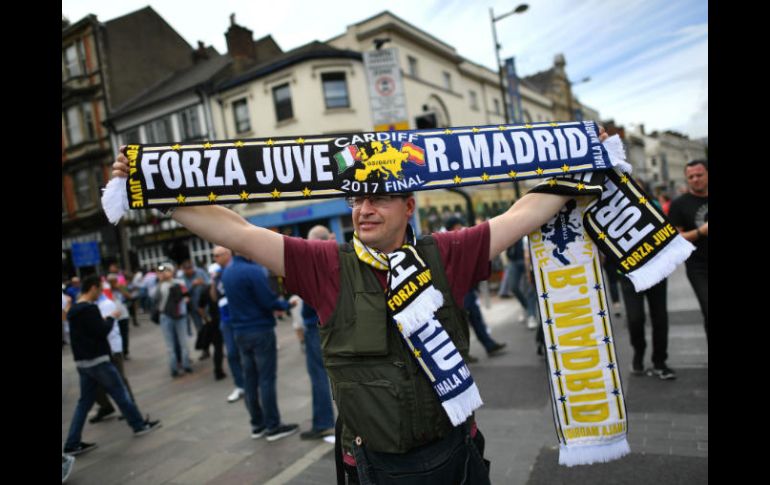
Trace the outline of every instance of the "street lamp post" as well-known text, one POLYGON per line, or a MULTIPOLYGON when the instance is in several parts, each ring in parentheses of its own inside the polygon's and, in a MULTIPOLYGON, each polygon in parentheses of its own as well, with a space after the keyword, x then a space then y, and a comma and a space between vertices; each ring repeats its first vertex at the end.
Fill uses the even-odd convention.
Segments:
MULTIPOLYGON (((520 4, 519 6, 505 14, 495 17, 492 6, 490 9, 490 17, 493 34, 493 38, 495 46, 496 59, 499 78, 499 85, 502 98, 501 99, 504 109, 505 123, 510 123, 508 107, 505 96, 505 90, 503 78, 503 70, 500 59, 500 52, 501 46, 498 41, 495 24, 498 21, 508 16, 519 13, 525 12, 528 8, 528 4, 520 4)), ((518 181, 514 179, 514 187, 517 200, 520 198, 520 191, 518 181)))
POLYGON ((577 111, 574 107, 574 98, 572 90, 574 86, 588 82, 591 80, 590 76, 587 76, 579 81, 573 82, 568 81, 569 85, 569 115, 576 121, 583 121, 576 116, 577 111))

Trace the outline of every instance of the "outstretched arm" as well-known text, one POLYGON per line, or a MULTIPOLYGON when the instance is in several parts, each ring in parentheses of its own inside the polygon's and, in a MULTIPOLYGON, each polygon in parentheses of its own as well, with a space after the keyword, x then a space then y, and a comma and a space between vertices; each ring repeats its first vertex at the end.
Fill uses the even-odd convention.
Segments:
MULTIPOLYGON (((285 276, 284 269, 284 249, 283 236, 267 229, 255 226, 247 222, 243 217, 231 210, 221 206, 192 206, 177 208, 173 213, 172 218, 200 237, 214 244, 228 248, 264 266, 279 276, 285 276)), ((128 160, 123 152, 125 147, 121 147, 120 152, 113 166, 113 177, 120 177, 124 178, 128 176, 128 160)))
POLYGON ((497 255, 529 233, 549 220, 570 200, 571 196, 556 195, 537 193, 530 193, 521 198, 506 212, 490 220, 490 251, 489 256, 490 260, 494 259, 497 255))
MULTIPOLYGON (((572 197, 568 196, 537 193, 529 193, 520 199, 504 213, 490 220, 490 248, 489 259, 493 259, 505 249, 526 235, 552 218, 572 197)), ((599 127, 599 138, 602 142, 609 137, 603 127, 599 127)))

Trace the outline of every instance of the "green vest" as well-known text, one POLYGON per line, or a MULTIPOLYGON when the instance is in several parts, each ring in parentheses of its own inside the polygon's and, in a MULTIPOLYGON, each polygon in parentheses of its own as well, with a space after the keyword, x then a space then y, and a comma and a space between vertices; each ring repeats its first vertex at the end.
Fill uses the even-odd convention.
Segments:
MULTIPOLYGON (((447 435, 452 426, 428 378, 410 352, 394 324, 388 321, 385 294, 371 267, 360 261, 350 245, 340 245, 339 253, 341 277, 340 295, 334 313, 320 329, 323 360, 331 382, 334 398, 343 424, 342 445, 346 452, 350 450, 352 441, 360 437, 364 446, 374 451, 393 453, 404 453, 415 447, 437 440, 447 435)), ((418 240, 416 247, 420 255, 430 268, 434 286, 443 293, 444 304, 435 314, 463 357, 467 359, 469 344, 469 329, 464 310, 454 303, 437 247, 432 237, 426 236, 418 240)))

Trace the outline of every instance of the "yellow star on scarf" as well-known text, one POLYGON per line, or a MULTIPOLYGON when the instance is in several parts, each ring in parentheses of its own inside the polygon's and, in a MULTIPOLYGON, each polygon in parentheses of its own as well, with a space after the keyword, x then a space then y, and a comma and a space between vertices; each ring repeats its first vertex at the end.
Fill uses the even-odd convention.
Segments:
POLYGON ((489 180, 490 178, 491 177, 484 172, 481 177, 481 179, 485 182, 489 180))
POLYGON ((602 240, 606 239, 606 234, 602 232, 601 231, 598 235, 598 237, 601 241, 602 240))
POLYGON ((397 327, 400 333, 404 332, 403 331, 403 325, 401 323, 397 323, 397 327))
POLYGON ((457 175, 456 175, 453 180, 456 184, 458 184, 463 180, 457 175))
POLYGON ((447 128, 444 132, 446 134, 451 134, 453 133, 451 129, 447 128))
POLYGON ((206 142, 203 146, 204 149, 210 149, 212 146, 213 145, 209 142, 206 142))
POLYGON ((180 193, 176 199, 179 204, 183 204, 184 203, 186 198, 181 194, 180 193))
POLYGON ((305 139, 304 139, 300 137, 301 138, 299 138, 295 141, 300 144, 304 144, 305 143, 305 139))
POLYGON ((305 197, 309 197, 310 196, 312 191, 308 188, 306 187, 302 192, 305 197))
POLYGON ((178 144, 176 144, 171 147, 173 151, 174 150, 179 150, 181 147, 181 145, 177 143, 178 144))
POLYGON ((554 178, 548 180, 549 187, 550 186, 555 186, 557 183, 556 179, 552 179, 554 178))
POLYGON ((414 350, 413 352, 416 358, 420 358, 421 352, 419 350, 415 349, 414 350))
POLYGON ((266 143, 267 145, 272 146, 274 143, 275 142, 271 139, 269 139, 266 143))
POLYGON ((240 198, 243 200, 247 200, 249 195, 249 194, 244 191, 242 191, 240 195, 240 198))
POLYGON ((517 174, 517 172, 513 171, 511 171, 507 174, 512 178, 516 178, 517 174))
POLYGON ((524 127, 528 129, 531 128, 533 128, 533 126, 529 124, 525 124, 524 127))
POLYGON ((541 174, 545 171, 541 168, 539 166, 536 170, 536 173, 539 175, 543 175, 541 174))
POLYGON ((560 126, 556 123, 554 122, 548 123, 551 125, 549 126, 555 127, 560 126))
POLYGON ((278 191, 277 188, 274 188, 274 191, 271 192, 271 194, 273 197, 274 198, 279 198, 281 193, 281 192, 278 191))
POLYGON ((577 185, 577 189, 580 191, 585 190, 585 185, 582 183, 578 183, 577 185))
POLYGON ((470 130, 474 133, 478 133, 479 131, 479 129, 475 127, 470 130))
POLYGON ((502 131, 505 130, 505 126, 501 125, 497 128, 502 131))
POLYGON ((567 172, 569 169, 569 165, 568 167, 565 163, 561 168, 563 172, 567 172))
POLYGON ((217 198, 217 196, 212 192, 211 192, 208 197, 208 198, 210 202, 214 202, 217 198))
POLYGON ((641 205, 647 204, 648 200, 643 196, 639 198, 639 204, 643 204, 641 205))
POLYGON ((623 175, 620 180, 620 182, 624 184, 628 183, 628 179, 629 180, 627 176, 623 175))
POLYGON ((236 147, 243 147, 244 145, 245 144, 241 141, 239 140, 234 143, 235 148, 236 147))

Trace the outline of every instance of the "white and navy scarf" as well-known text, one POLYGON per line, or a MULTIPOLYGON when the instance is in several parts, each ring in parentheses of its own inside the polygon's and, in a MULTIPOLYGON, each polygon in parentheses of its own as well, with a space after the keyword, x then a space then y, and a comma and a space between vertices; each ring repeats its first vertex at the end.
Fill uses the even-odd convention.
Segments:
POLYGON ((406 243, 393 252, 386 254, 367 246, 354 234, 353 243, 356 254, 360 260, 376 269, 388 271, 386 300, 388 308, 389 321, 396 326, 405 343, 430 382, 451 422, 455 426, 462 424, 473 412, 483 404, 477 387, 465 362, 446 331, 434 314, 444 303, 442 293, 434 286, 430 269, 416 251, 413 228, 408 226, 406 243))

